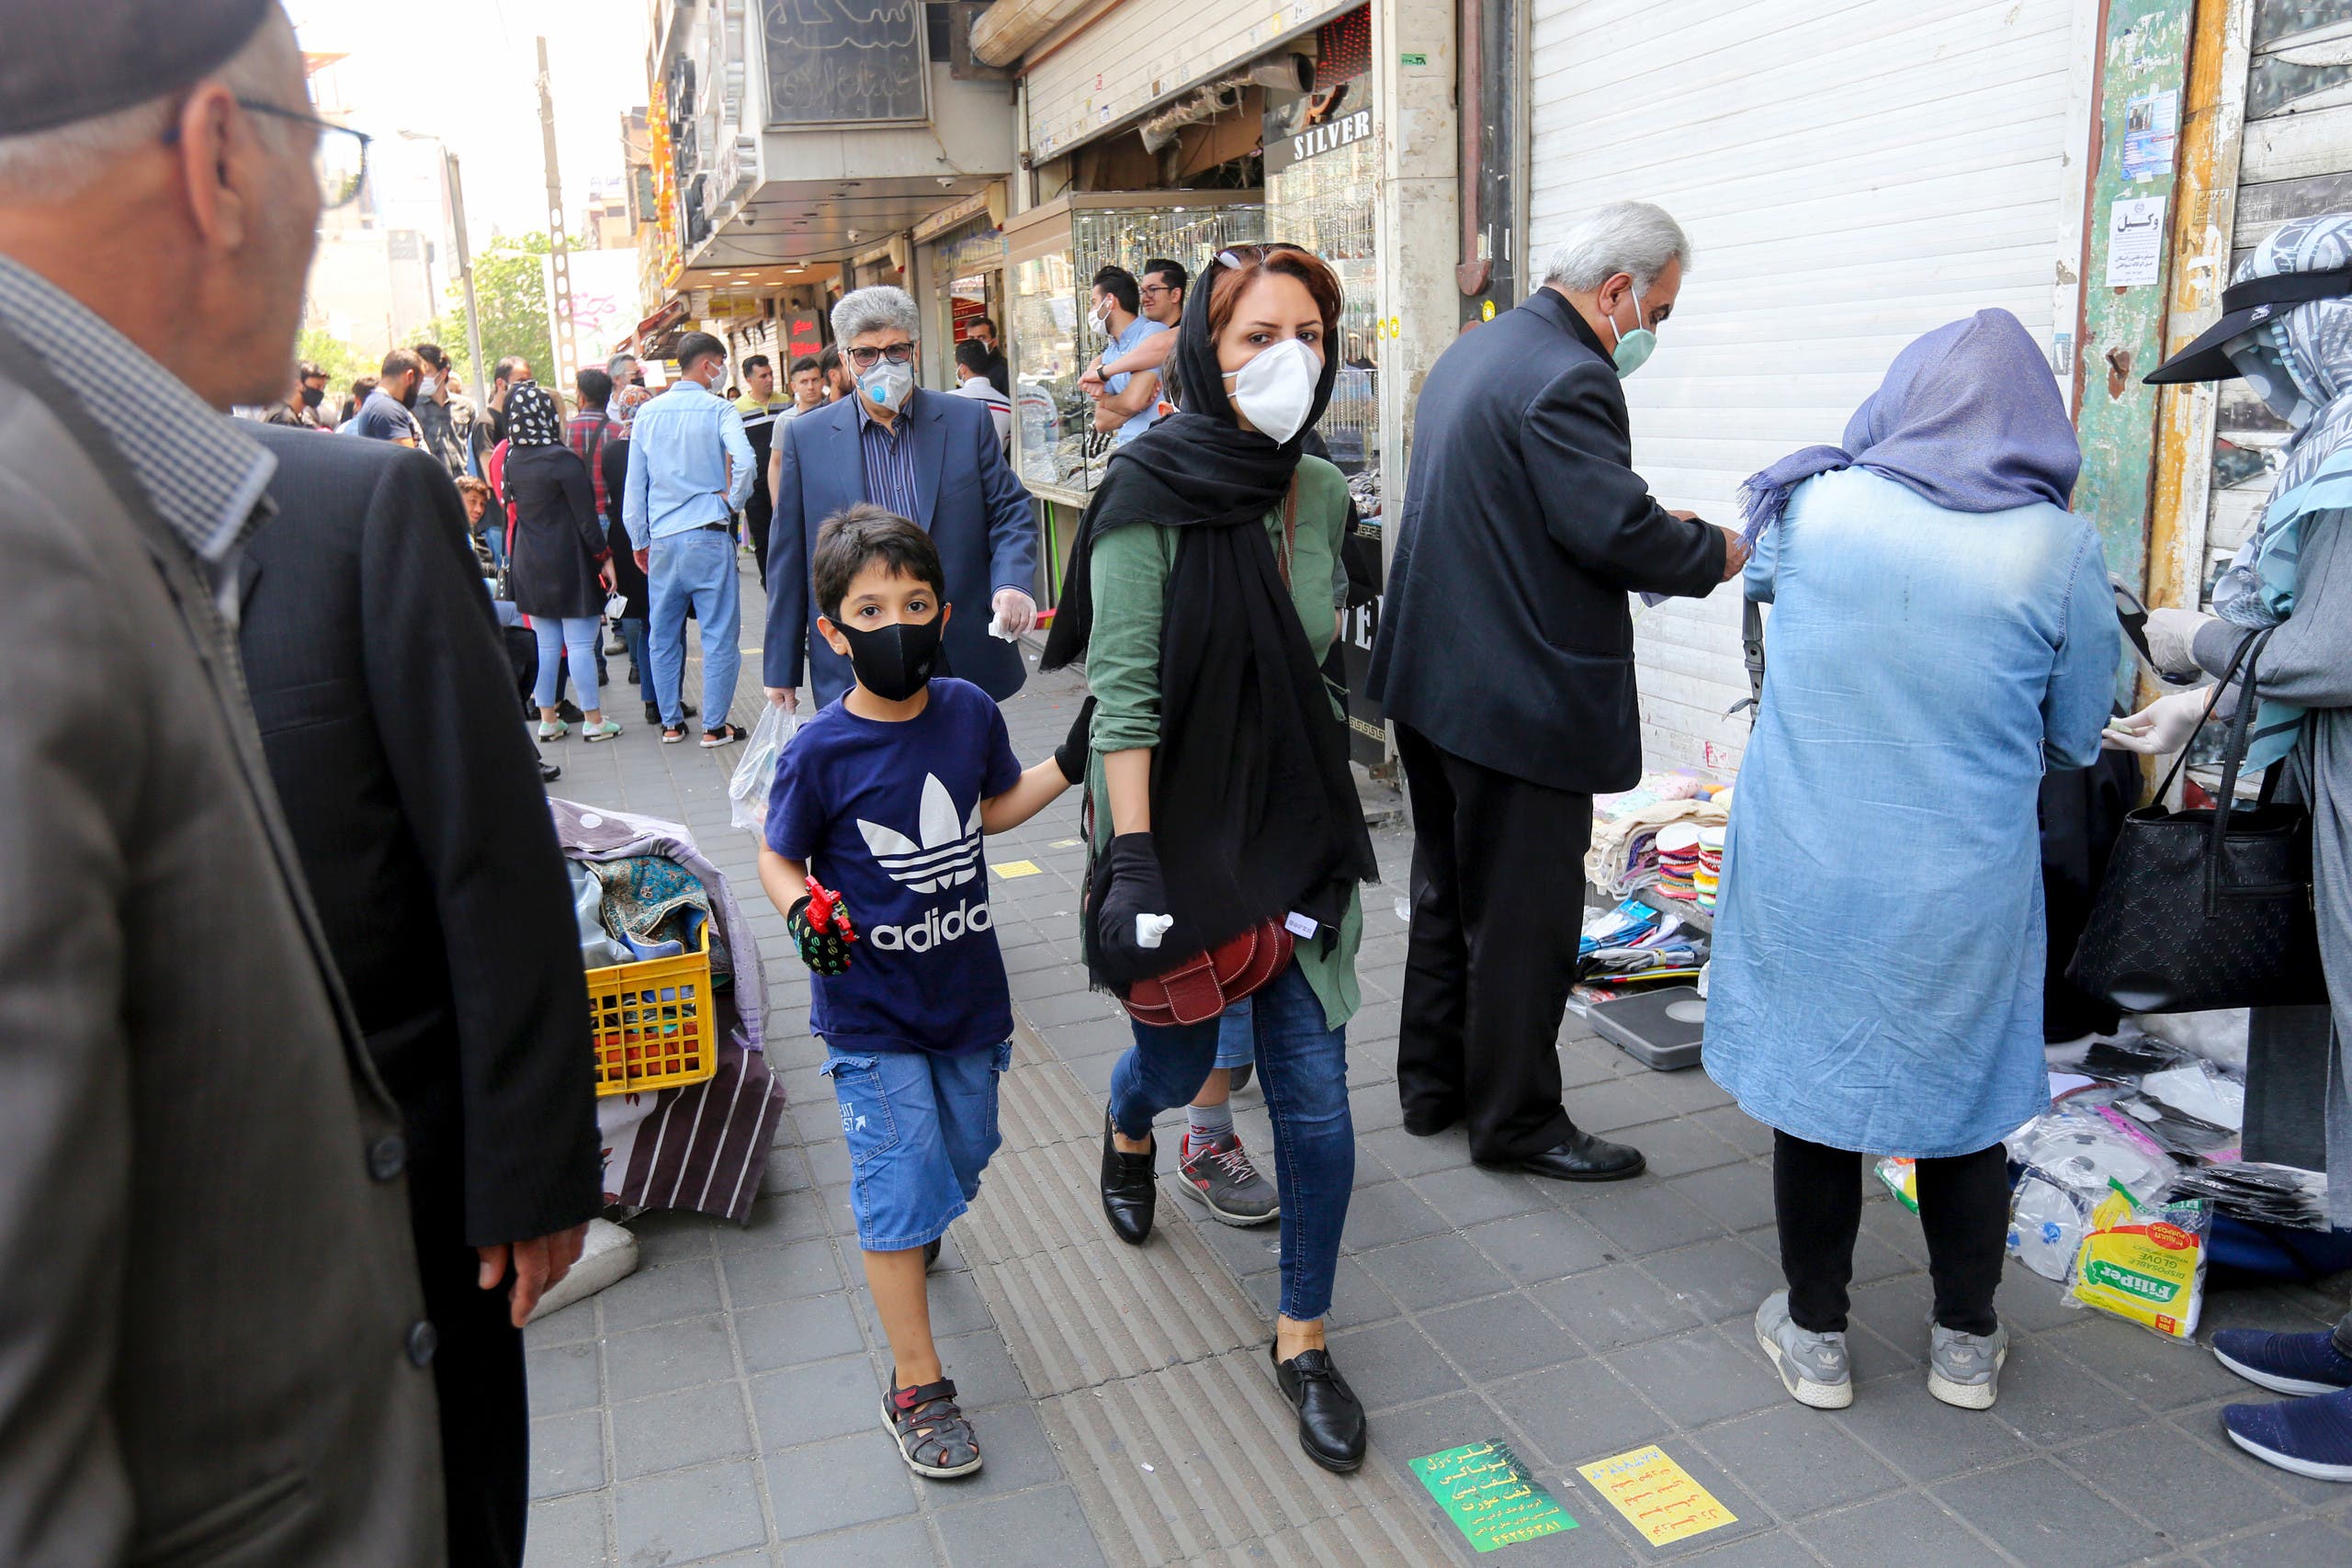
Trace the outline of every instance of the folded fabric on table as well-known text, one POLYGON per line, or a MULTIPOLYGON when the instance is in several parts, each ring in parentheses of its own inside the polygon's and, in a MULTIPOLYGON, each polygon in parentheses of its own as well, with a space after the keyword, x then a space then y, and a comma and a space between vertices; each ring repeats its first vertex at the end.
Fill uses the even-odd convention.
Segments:
POLYGON ((1690 794, 1722 788, 1687 774, 1659 773, 1646 776, 1636 789, 1594 798, 1592 840, 1585 861, 1588 879, 1605 893, 1620 898, 1657 885, 1661 875, 1657 840, 1660 829, 1677 822, 1719 827, 1728 821, 1727 808, 1721 799, 1690 794))

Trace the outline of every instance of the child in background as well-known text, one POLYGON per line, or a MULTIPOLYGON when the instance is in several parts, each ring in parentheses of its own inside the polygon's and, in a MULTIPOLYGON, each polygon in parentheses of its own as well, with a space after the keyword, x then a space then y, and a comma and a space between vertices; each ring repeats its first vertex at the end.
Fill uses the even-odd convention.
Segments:
POLYGON ((932 674, 947 617, 944 569, 931 537, 903 516, 859 504, 825 523, 811 559, 820 634, 854 666, 854 688, 807 723, 781 756, 771 793, 759 871, 815 979, 809 1027, 829 1047, 827 1064, 853 1160, 852 1200, 865 1272, 896 1363, 882 1414, 910 1470, 931 1479, 967 1475, 981 1467, 981 1452, 933 1342, 924 1273, 948 1224, 966 1211, 998 1138, 998 1081, 1011 1063, 1011 996, 992 926, 980 836, 1022 825, 1082 776, 1091 703, 1056 757, 1022 771, 996 704, 974 684, 932 674))

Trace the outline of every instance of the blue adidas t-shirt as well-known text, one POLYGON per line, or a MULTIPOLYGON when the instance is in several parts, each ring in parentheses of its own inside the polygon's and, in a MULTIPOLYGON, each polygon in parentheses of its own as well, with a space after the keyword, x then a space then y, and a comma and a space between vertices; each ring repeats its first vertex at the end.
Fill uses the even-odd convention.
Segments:
POLYGON ((765 821, 767 845, 783 857, 806 863, 814 880, 842 896, 858 937, 845 976, 814 976, 810 1029, 838 1051, 960 1053, 1001 1045, 1012 1034, 1009 987, 992 926, 979 817, 979 802, 1012 789, 1021 773, 1001 713, 989 694, 968 682, 941 677, 930 682, 927 707, 911 721, 886 722, 859 717, 836 699, 800 729, 779 759, 765 821))

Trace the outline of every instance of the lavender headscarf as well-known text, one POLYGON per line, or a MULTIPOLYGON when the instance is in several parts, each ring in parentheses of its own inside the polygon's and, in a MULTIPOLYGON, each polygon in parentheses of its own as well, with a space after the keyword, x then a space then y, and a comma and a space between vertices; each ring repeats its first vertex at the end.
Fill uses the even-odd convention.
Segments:
POLYGON ((1870 468, 1949 510, 1990 513, 2043 501, 2066 508, 2080 468, 2080 451, 2046 358, 2019 321, 2005 310, 1988 309, 1918 337, 1897 355, 1881 385, 1849 419, 1841 446, 1817 446, 1799 450, 1749 477, 1741 487, 1748 544, 1780 517, 1795 485, 1822 472, 1850 467, 1870 468))

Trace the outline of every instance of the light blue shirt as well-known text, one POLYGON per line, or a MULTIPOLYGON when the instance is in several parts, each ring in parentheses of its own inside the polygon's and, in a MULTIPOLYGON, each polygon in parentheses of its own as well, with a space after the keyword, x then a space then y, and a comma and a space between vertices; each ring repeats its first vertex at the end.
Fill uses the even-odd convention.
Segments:
POLYGON ((2120 645, 2104 557, 2092 525, 2045 502, 1984 514, 1944 510, 1905 486, 1860 468, 1817 475, 1794 489, 1782 519, 1761 536, 1746 573, 1747 596, 1771 604, 1763 697, 1733 795, 1705 1027, 1704 1067, 1758 1122, 1837 1149, 1933 1158, 1988 1148, 2049 1103, 2042 1044, 2045 920, 2036 800, 2044 772, 2093 763, 2112 696, 2120 645))
POLYGON ((653 540, 718 523, 727 523, 750 495, 756 479, 754 455, 744 431, 741 413, 729 403, 692 380, 681 381, 639 408, 631 430, 622 518, 634 548, 646 549, 653 540))
MULTIPOLYGON (((1102 355, 1105 364, 1132 351, 1149 336, 1170 330, 1164 325, 1138 315, 1123 333, 1109 339, 1102 355)), ((1114 446, 1122 446, 1159 421, 1159 415, 1156 402, 1129 418, 1114 435, 1114 446)), ((1115 395, 1125 390, 1134 373, 1123 372, 1106 378, 1104 384, 1107 392, 1115 395)))

